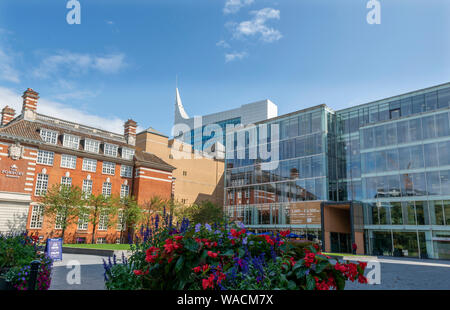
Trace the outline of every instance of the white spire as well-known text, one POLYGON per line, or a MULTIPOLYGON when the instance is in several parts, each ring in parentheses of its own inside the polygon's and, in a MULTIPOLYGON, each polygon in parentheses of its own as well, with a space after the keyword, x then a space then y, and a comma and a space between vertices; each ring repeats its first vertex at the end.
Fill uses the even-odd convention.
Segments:
POLYGON ((175 109, 175 119, 176 121, 178 117, 180 117, 184 119, 189 119, 189 117, 185 111, 183 106, 182 103, 178 88, 176 88, 176 92, 175 109))

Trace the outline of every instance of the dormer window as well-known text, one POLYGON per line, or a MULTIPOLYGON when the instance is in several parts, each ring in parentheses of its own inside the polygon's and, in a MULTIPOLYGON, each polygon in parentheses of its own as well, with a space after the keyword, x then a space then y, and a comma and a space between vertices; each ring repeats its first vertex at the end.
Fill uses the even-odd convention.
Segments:
POLYGON ((122 150, 122 158, 125 159, 131 159, 129 160, 133 159, 135 152, 135 150, 130 148, 127 148, 123 147, 122 150))
POLYGON ((89 139, 85 139, 85 142, 84 147, 85 151, 96 153, 99 153, 100 142, 95 140, 89 139))
POLYGON ((40 135, 43 141, 53 144, 57 144, 58 132, 49 130, 47 129, 41 129, 40 131, 40 135))
POLYGON ((115 157, 117 157, 118 151, 118 146, 113 144, 105 143, 104 146, 104 155, 115 157))
POLYGON ((64 134, 63 145, 63 146, 74 149, 78 149, 79 148, 79 144, 80 138, 77 136, 66 134, 64 134))

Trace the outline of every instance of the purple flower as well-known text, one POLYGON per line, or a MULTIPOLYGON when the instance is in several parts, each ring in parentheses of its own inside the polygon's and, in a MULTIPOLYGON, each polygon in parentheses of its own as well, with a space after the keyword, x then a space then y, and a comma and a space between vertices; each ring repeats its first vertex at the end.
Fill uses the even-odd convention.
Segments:
POLYGON ((244 226, 243 222, 238 222, 238 226, 242 229, 245 229, 245 224, 244 226))
POLYGON ((243 245, 246 245, 247 244, 247 240, 248 240, 246 236, 242 241, 243 245))
POLYGON ((212 231, 212 229, 210 225, 209 224, 205 224, 205 228, 209 231, 212 231))
POLYGON ((199 232, 201 228, 201 224, 199 223, 197 224, 196 224, 195 228, 195 232, 198 233, 199 232))

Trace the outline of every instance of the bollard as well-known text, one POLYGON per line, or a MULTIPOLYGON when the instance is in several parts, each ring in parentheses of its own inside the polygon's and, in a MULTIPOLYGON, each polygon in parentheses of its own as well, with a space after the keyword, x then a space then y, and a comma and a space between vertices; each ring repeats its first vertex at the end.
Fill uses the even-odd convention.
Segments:
POLYGON ((30 279, 28 285, 28 290, 35 290, 37 281, 38 272, 41 262, 37 260, 35 260, 31 262, 31 264, 30 279))

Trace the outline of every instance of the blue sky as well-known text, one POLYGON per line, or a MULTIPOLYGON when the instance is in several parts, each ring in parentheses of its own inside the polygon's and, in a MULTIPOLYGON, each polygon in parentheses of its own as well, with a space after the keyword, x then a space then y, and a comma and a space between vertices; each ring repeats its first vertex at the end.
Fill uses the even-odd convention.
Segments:
POLYGON ((7 104, 20 109, 21 104, 19 96, 29 86, 41 93, 39 112, 121 132, 122 121, 132 117, 143 128, 151 126, 169 135, 173 122, 176 74, 184 106, 190 116, 213 113, 267 98, 276 103, 281 114, 323 103, 338 109, 450 81, 450 0, 381 0, 381 25, 369 25, 366 21, 368 0, 137 0, 81 0, 81 25, 69 25, 66 21, 66 0, 1 0, 0 5, 0 108, 7 104))

